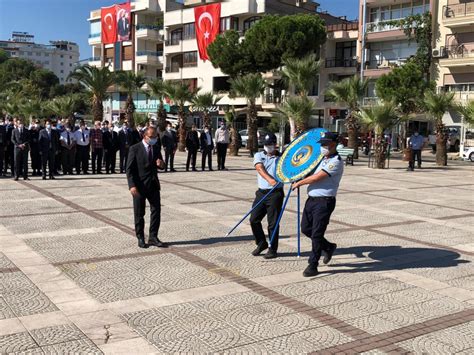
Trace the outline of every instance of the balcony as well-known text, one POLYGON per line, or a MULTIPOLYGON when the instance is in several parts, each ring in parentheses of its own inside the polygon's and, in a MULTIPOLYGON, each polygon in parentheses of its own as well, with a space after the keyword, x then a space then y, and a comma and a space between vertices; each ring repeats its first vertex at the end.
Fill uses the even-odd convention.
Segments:
POLYGON ((357 66, 357 60, 350 58, 327 58, 325 61, 325 67, 328 68, 356 68, 357 66))
POLYGON ((180 71, 181 67, 180 65, 176 64, 177 65, 172 64, 172 65, 165 68, 165 73, 178 73, 180 71))
POLYGON ((102 65, 101 57, 91 57, 87 59, 89 66, 99 67, 103 66, 102 65))
POLYGON ((381 103, 381 100, 377 97, 364 97, 362 102, 362 106, 373 106, 381 103))
POLYGON ((139 64, 153 65, 157 66, 162 64, 163 62, 163 52, 159 51, 155 51, 144 50, 140 51, 136 51, 136 63, 139 64))
POLYGON ((447 27, 453 28, 457 27, 470 26, 474 21, 474 2, 470 2, 468 3, 448 5, 443 6, 443 24, 447 27))
POLYGON ((469 43, 465 43, 448 46, 445 47, 446 49, 447 58, 441 59, 439 61, 440 66, 445 67, 459 67, 470 66, 474 65, 474 42, 469 43))
POLYGON ((91 33, 93 34, 89 34, 88 42, 90 44, 88 45, 99 44, 101 43, 101 33, 91 33))
POLYGON ((469 103, 469 102, 474 100, 474 91, 451 91, 455 93, 454 98, 454 100, 458 103, 464 104, 469 103))
POLYGON ((359 26, 358 22, 350 22, 352 23, 347 23, 330 25, 326 26, 327 38, 331 40, 340 40, 357 39, 359 26))
POLYGON ((162 26, 153 25, 149 24, 137 24, 135 34, 136 38, 147 39, 145 40, 163 41, 164 37, 162 33, 159 32, 163 30, 162 26))
POLYGON ((388 74, 393 69, 401 66, 406 63, 409 58, 401 58, 391 59, 383 58, 381 59, 372 60, 365 62, 364 68, 365 70, 364 72, 364 76, 369 77, 377 78, 385 74, 388 74))
POLYGON ((396 40, 405 39, 406 36, 401 26, 397 25, 390 24, 389 22, 383 21, 375 22, 367 23, 366 28, 367 38, 367 42, 375 42, 396 40))

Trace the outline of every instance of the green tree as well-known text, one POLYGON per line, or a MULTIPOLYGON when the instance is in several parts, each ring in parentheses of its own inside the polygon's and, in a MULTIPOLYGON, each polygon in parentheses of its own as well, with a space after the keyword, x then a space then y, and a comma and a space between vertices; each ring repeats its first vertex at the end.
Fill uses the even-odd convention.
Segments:
POLYGON ((40 90, 40 98, 45 99, 49 98, 50 91, 52 87, 59 84, 59 80, 57 76, 51 71, 44 69, 38 69, 31 72, 29 78, 34 86, 35 86, 40 90))
POLYGON ((307 130, 309 120, 315 108, 315 102, 306 96, 292 96, 287 98, 287 100, 278 107, 278 111, 285 116, 288 120, 290 124, 290 136, 292 140, 300 134, 307 130))
POLYGON ((164 105, 164 101, 168 94, 168 84, 161 79, 155 79, 147 82, 148 91, 151 96, 159 100, 159 106, 157 114, 158 125, 160 132, 164 132, 166 128, 166 120, 167 116, 166 111, 164 105))
POLYGON ((342 81, 332 83, 326 93, 330 100, 344 105, 348 107, 348 114, 345 120, 345 123, 348 134, 348 147, 354 149, 354 157, 358 159, 358 149, 357 144, 359 125, 356 113, 359 111, 362 99, 367 91, 368 81, 362 80, 357 76, 353 76, 342 81))
POLYGON ((462 115, 465 122, 470 125, 474 125, 474 100, 470 100, 467 104, 463 105, 458 105, 457 109, 460 114, 462 115))
POLYGON ((210 109, 214 106, 216 106, 218 101, 220 100, 220 96, 216 96, 211 92, 205 92, 196 94, 192 102, 192 106, 194 111, 202 112, 203 116, 203 120, 204 126, 206 125, 211 126, 211 120, 210 109))
POLYGON ((228 126, 230 126, 230 135, 231 141, 229 147, 229 151, 232 156, 238 156, 238 152, 240 147, 241 142, 239 138, 238 129, 237 131, 236 121, 237 117, 234 106, 230 107, 232 108, 226 110, 224 116, 224 118, 228 126))
POLYGON ((70 126, 74 126, 74 113, 76 110, 78 103, 78 96, 71 94, 70 95, 60 96, 53 99, 49 102, 49 109, 55 114, 63 119, 67 119, 70 126))
POLYGON ((209 45, 208 52, 212 63, 226 74, 232 77, 239 75, 250 73, 265 72, 280 67, 285 59, 302 57, 310 53, 317 53, 320 47, 326 40, 325 26, 320 17, 310 14, 297 14, 284 16, 270 15, 265 16, 251 27, 245 34, 244 39, 240 42, 238 32, 230 31, 218 36, 214 42, 209 45))
POLYGON ((281 72, 283 80, 288 88, 295 91, 296 94, 302 96, 307 96, 315 83, 320 70, 321 63, 317 59, 316 55, 311 54, 301 58, 288 58, 283 61, 284 66, 281 72))
POLYGON ((84 85, 91 95, 93 117, 95 121, 103 121, 103 101, 109 97, 108 90, 115 82, 115 74, 110 71, 108 67, 97 68, 86 64, 75 69, 68 77, 72 79, 75 79, 83 85, 84 85))
POLYGON ((186 136, 187 132, 185 107, 186 103, 192 103, 193 100, 196 94, 199 90, 198 88, 191 90, 187 83, 183 82, 174 82, 169 85, 167 89, 169 97, 178 107, 178 115, 179 131, 178 129, 179 142, 178 147, 179 151, 184 152, 186 145, 186 136))
POLYGON ((454 102, 454 92, 445 92, 435 93, 430 90, 425 93, 423 104, 426 111, 435 123, 436 127, 436 163, 440 166, 447 166, 447 141, 448 137, 445 126, 443 122, 443 117, 446 112, 456 110, 457 106, 454 102))
POLYGON ((379 169, 385 168, 385 163, 388 152, 388 145, 385 139, 384 132, 397 124, 399 118, 395 104, 386 101, 385 103, 378 105, 361 109, 361 111, 356 114, 362 124, 368 128, 374 130, 375 136, 375 167, 379 169))
POLYGON ((1 49, 0 50, 0 64, 1 64, 7 61, 10 57, 9 55, 5 50, 1 49))
POLYGON ((230 80, 232 94, 236 96, 245 97, 247 101, 247 121, 248 137, 247 146, 252 157, 258 150, 258 139, 257 135, 258 125, 258 114, 256 101, 263 93, 266 86, 266 82, 258 72, 253 74, 249 74, 237 77, 230 80))
POLYGON ((132 71, 117 71, 116 74, 116 83, 127 93, 126 108, 126 116, 128 123, 131 128, 135 128, 135 123, 133 115, 135 111, 135 106, 133 98, 133 94, 141 91, 146 82, 145 78, 142 74, 138 73, 136 74, 132 71))

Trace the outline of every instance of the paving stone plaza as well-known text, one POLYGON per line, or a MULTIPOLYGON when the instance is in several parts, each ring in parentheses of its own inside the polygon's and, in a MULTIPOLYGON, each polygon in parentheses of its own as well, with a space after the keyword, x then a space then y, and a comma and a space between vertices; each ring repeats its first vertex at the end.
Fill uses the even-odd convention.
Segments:
POLYGON ((251 256, 254 245, 248 220, 231 237, 224 236, 249 209, 256 189, 256 178, 250 157, 229 157, 228 172, 183 173, 184 155, 178 155, 177 173, 160 175, 162 190, 162 221, 159 238, 171 244, 169 249, 139 249, 134 235, 132 202, 124 175, 73 176, 44 181, 36 178, 26 182, 0 179, 0 352, 30 354, 117 354, 137 354, 191 352, 200 353, 360 353, 383 354, 387 353, 474 354, 474 164, 452 162, 447 169, 436 168, 433 163, 425 163, 422 171, 405 172, 406 163, 393 161, 389 170, 371 170, 363 160, 346 167, 327 237, 339 247, 330 265, 320 267, 321 274, 314 278, 302 278, 311 242, 302 236, 302 258, 296 256, 296 198, 292 196, 282 222, 279 258, 271 260, 251 256))

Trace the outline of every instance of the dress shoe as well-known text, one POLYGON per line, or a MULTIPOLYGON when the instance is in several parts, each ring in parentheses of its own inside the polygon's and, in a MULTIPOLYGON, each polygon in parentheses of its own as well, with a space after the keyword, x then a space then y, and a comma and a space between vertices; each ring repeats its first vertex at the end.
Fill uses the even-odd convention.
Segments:
POLYGON ((24 177, 24 180, 31 180, 27 177, 24 177))
POLYGON ((214 169, 210 168, 209 171, 214 171, 214 169))
POLYGON ((19 179, 20 178, 16 177, 15 176, 14 181, 18 181, 19 179))
POLYGON ((152 238, 153 239, 149 239, 148 244, 149 246, 153 246, 161 248, 167 248, 168 246, 167 244, 162 242, 158 239, 152 238))
POLYGON ((264 259, 273 259, 278 257, 277 252, 270 248, 269 248, 267 252, 264 256, 264 259))
POLYGON ((49 178, 49 179, 54 180, 55 178, 52 174, 49 178))
POLYGON ((252 255, 254 256, 258 256, 259 255, 265 250, 268 248, 268 245, 265 241, 264 243, 260 243, 255 250, 252 251, 252 255))
POLYGON ((143 248, 148 248, 148 247, 145 242, 144 238, 138 238, 138 247, 143 248))
POLYGON ((324 264, 328 264, 331 260, 335 250, 336 250, 338 244, 332 243, 329 249, 326 251, 325 252, 326 256, 325 254, 323 261, 324 264))
POLYGON ((198 170, 195 168, 192 169, 193 172, 197 172, 198 170))
POLYGON ((303 275, 305 277, 311 277, 315 276, 319 274, 318 269, 316 264, 309 264, 307 268, 304 270, 303 275))
POLYGON ((46 180, 46 176, 44 176, 43 175, 42 180, 46 180))
POLYGON ((169 170, 172 172, 177 172, 177 170, 173 169, 169 170))

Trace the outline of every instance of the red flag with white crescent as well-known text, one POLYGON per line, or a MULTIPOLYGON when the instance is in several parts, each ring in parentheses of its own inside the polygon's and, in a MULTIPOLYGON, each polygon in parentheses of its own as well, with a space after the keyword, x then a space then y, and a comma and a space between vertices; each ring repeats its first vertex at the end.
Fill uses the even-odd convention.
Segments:
POLYGON ((116 9, 117 31, 118 41, 126 41, 130 40, 131 18, 131 5, 129 1, 127 3, 116 5, 116 9))
POLYGON ((205 61, 209 59, 207 52, 207 46, 214 41, 215 37, 218 35, 220 28, 220 23, 221 3, 216 3, 214 4, 197 7, 194 9, 195 19, 195 25, 196 37, 200 58, 205 61))
POLYGON ((115 43, 117 39, 117 30, 116 9, 116 5, 104 8, 101 8, 101 39, 103 44, 108 44, 115 43))

